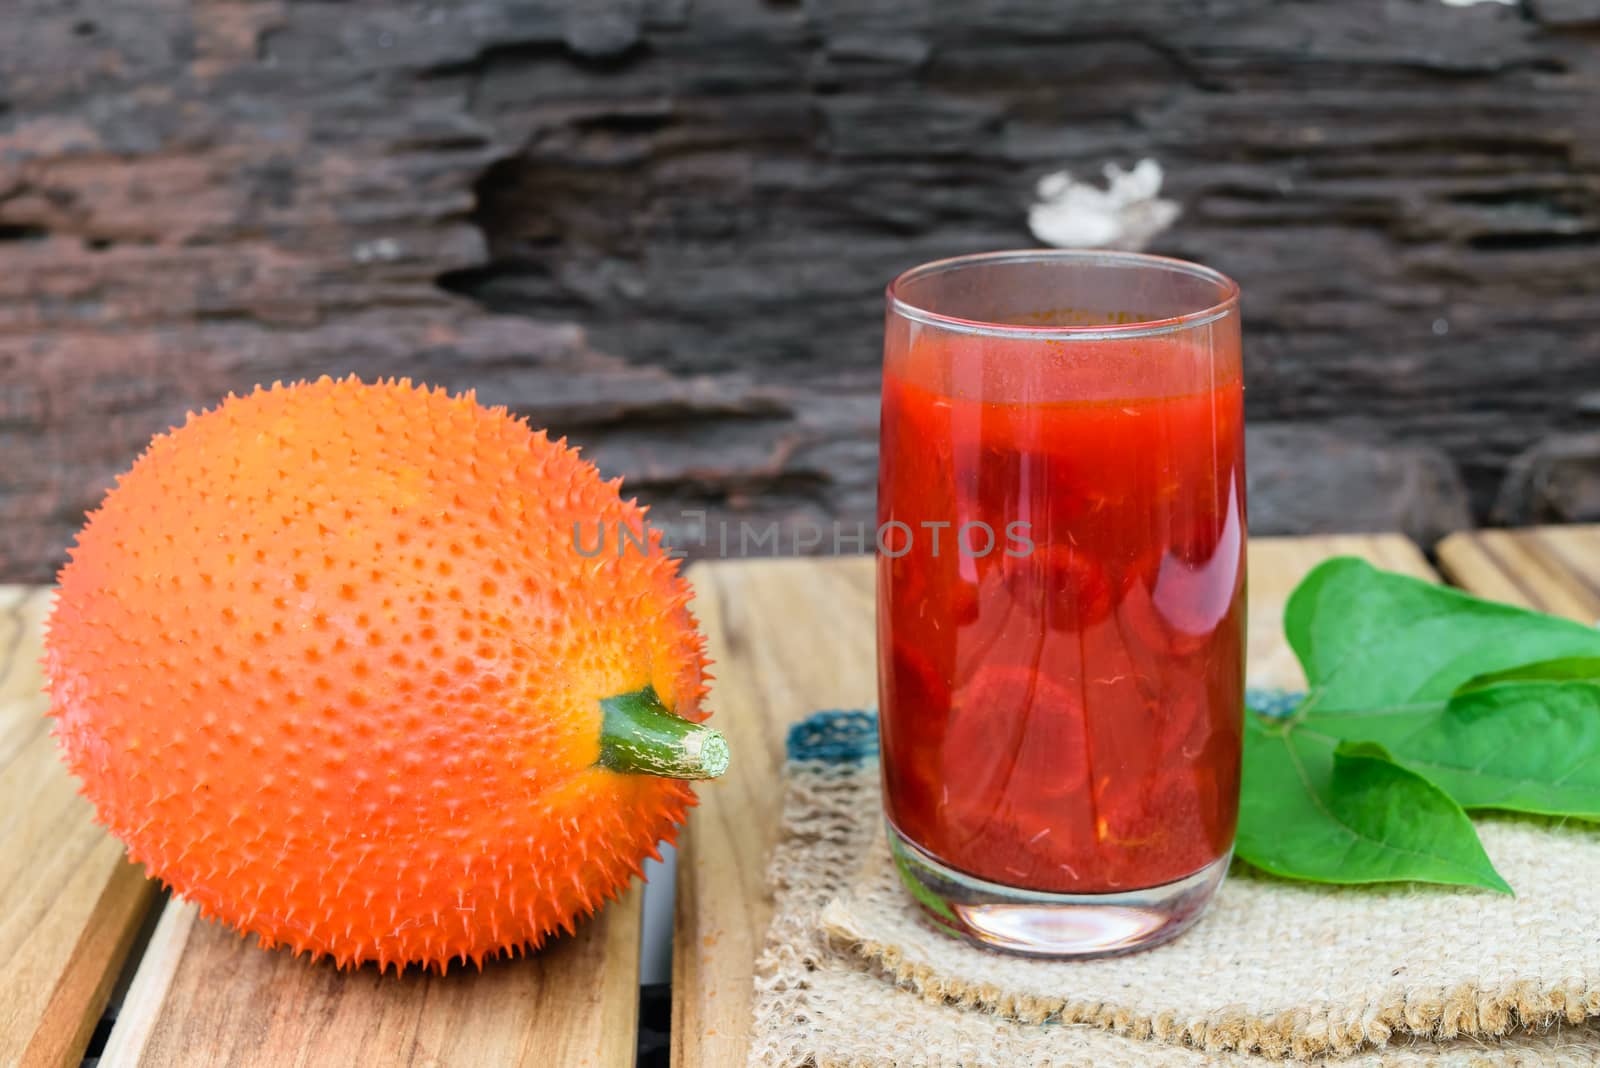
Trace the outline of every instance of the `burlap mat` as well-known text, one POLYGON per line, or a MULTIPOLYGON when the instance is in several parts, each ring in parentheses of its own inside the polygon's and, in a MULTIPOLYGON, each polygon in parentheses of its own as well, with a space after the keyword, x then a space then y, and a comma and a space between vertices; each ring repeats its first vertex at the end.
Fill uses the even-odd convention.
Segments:
POLYGON ((1484 845, 1519 897, 1441 888, 1324 889, 1260 876, 1236 866, 1204 920, 1172 944, 1128 957, 1070 964, 1020 960, 968 946, 924 924, 900 887, 883 846, 872 718, 862 713, 823 713, 796 730, 788 766, 783 833, 771 865, 776 911, 757 970, 752 1065, 1033 1066, 1263 1067, 1266 1058, 1336 1058, 1341 1068, 1383 1065, 1600 1065, 1600 831, 1529 820, 1480 821, 1484 845))

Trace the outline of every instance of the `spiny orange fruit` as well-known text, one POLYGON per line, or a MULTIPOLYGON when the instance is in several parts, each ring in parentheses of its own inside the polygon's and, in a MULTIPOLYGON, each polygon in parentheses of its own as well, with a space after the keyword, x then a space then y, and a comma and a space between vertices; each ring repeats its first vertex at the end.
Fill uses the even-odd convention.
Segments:
POLYGON ((570 449, 503 411, 400 381, 371 385, 326 379, 229 399, 156 440, 90 516, 61 575, 46 657, 58 741, 101 821, 126 842, 130 855, 208 914, 260 939, 340 962, 437 966, 535 945, 619 893, 661 839, 670 840, 695 796, 684 778, 709 777, 727 766, 726 743, 701 721, 706 659, 676 563, 649 533, 650 552, 616 550, 618 529, 643 530, 643 512, 570 449))

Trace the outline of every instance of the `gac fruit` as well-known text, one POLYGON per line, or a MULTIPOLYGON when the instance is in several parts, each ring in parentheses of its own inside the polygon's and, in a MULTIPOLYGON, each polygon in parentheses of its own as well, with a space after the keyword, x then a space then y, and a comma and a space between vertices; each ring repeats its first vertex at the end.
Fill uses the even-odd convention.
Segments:
POLYGON ((446 966, 535 946, 618 895, 695 802, 687 779, 717 775, 728 763, 723 736, 701 724, 706 660, 678 566, 649 531, 647 552, 617 534, 644 535, 643 512, 569 448, 501 410, 403 382, 321 381, 230 398, 155 441, 90 516, 61 575, 45 656, 58 744, 102 823, 126 843, 129 855, 208 915, 275 945, 348 964, 446 966))

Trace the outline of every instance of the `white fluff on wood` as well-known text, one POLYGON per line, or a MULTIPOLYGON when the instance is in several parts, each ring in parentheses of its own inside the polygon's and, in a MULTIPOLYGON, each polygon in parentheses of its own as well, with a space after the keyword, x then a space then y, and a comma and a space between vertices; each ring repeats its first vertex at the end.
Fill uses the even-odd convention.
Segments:
POLYGON ((1034 237, 1044 244, 1066 248, 1106 248, 1139 251, 1177 219, 1182 210, 1177 203, 1159 198, 1164 173, 1156 160, 1142 159, 1128 172, 1113 163, 1104 167, 1105 188, 1073 179, 1067 171, 1053 172, 1040 179, 1036 187, 1037 202, 1030 208, 1028 222, 1034 237))

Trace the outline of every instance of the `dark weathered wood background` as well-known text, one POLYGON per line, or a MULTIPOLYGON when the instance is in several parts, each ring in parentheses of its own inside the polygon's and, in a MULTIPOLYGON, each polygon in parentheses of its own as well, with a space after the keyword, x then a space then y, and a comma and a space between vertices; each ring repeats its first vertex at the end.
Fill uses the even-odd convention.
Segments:
POLYGON ((1402 524, 1423 537, 1467 520, 1463 484, 1478 518, 1562 518, 1600 507, 1600 263, 1600 0, 1538 0, 1453 8, 1437 0, 1292 3, 1263 0, 637 0, 633 2, 188 0, 6 0, 0 37, 0 579, 47 580, 84 513, 151 434, 232 389, 323 372, 415 376, 506 403, 579 442, 668 519, 702 506, 716 517, 865 518, 872 503, 881 284, 897 270, 929 257, 1031 243, 1023 219, 1034 179, 1062 165, 1088 177, 1109 161, 1159 160, 1185 214, 1154 248, 1216 264, 1244 284, 1256 529, 1402 524))

